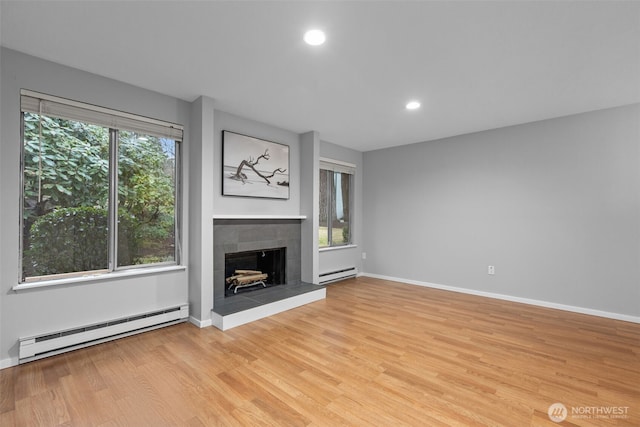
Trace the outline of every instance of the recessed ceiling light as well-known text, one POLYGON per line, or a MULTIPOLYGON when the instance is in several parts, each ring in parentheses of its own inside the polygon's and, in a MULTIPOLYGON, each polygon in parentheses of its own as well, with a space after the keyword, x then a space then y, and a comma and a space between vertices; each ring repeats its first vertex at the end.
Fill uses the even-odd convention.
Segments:
POLYGON ((314 29, 315 30, 310 30, 305 33, 304 37, 304 41, 308 44, 314 46, 322 45, 326 41, 326 37, 324 32, 320 30, 314 29))
POLYGON ((420 102, 416 101, 411 101, 406 104, 406 109, 410 110, 414 110, 420 108, 421 105, 420 102))

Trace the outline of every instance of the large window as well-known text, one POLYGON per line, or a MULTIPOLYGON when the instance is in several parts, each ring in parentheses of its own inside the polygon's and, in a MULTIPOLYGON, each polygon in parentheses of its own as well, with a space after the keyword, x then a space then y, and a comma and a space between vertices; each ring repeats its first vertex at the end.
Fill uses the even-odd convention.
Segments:
POLYGON ((353 179, 355 171, 355 166, 347 163, 326 159, 322 159, 320 163, 320 195, 319 234, 319 248, 350 245, 352 241, 351 234, 352 226, 351 214, 353 179))
POLYGON ((179 150, 183 134, 180 126, 23 90, 21 99, 22 121, 22 148, 21 282, 94 273, 106 273, 121 269, 150 266, 179 264, 179 150))

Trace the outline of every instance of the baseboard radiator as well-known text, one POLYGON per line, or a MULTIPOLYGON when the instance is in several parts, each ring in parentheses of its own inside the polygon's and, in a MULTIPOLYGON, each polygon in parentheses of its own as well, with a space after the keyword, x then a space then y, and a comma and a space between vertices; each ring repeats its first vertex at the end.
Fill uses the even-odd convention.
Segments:
POLYGON ((187 321, 189 316, 188 304, 184 304, 165 309, 144 313, 96 324, 19 339, 19 360, 20 364, 81 348, 132 335, 187 321))
POLYGON ((319 275, 319 280, 320 284, 325 284, 348 278, 355 277, 358 271, 356 267, 350 267, 341 269, 329 272, 323 273, 319 275))

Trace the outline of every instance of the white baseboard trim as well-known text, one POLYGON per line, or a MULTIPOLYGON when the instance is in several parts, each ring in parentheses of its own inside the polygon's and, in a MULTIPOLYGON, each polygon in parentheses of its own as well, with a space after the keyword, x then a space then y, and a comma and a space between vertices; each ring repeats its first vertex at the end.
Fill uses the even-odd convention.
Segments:
POLYGON ((223 331, 289 310, 313 302, 321 300, 326 298, 326 288, 320 288, 320 289, 257 307, 228 315, 221 315, 212 311, 212 325, 223 331))
POLYGON ((539 300, 518 297, 507 295, 462 288, 419 281, 363 272, 362 276, 392 281, 431 288, 473 295, 503 300, 520 303, 572 312, 623 321, 634 323, 640 323, 640 316, 634 316, 568 305, 539 300))
POLYGON ((9 358, 0 360, 0 370, 11 367, 16 366, 19 364, 19 360, 16 356, 16 358, 9 358))
POLYGON ((190 315, 189 319, 189 323, 193 324, 199 328, 203 328, 207 327, 212 326, 212 320, 210 319, 200 320, 190 315))

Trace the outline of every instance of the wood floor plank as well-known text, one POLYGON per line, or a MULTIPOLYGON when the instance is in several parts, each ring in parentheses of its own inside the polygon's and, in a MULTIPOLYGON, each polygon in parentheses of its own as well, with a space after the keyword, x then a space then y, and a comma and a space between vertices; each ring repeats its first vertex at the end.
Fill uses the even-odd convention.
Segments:
POLYGON ((640 325, 579 314, 369 278, 358 278, 335 283, 327 288, 327 299, 226 331, 182 324, 72 352, 0 371, 0 426, 13 426, 319 426, 640 426, 640 325), (566 420, 560 424, 551 421, 547 413, 550 404, 563 403, 568 411, 566 420), (586 411, 604 411, 625 408, 621 418, 586 411))

